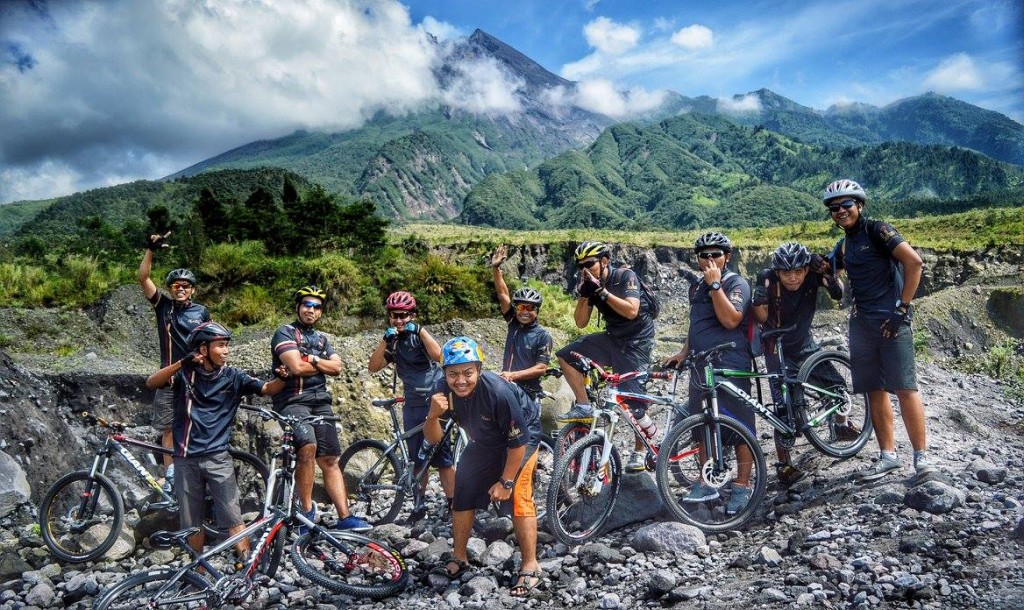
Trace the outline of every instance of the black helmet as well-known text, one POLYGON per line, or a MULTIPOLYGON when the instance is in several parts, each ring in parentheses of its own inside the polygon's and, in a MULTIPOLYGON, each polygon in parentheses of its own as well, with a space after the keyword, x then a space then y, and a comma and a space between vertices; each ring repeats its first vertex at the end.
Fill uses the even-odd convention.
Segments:
POLYGON ((176 281, 181 280, 187 281, 193 286, 195 286, 197 282, 194 274, 189 269, 181 268, 177 268, 168 273, 165 280, 165 285, 169 286, 176 281))
POLYGON ((777 271, 782 271, 799 269, 808 266, 811 260, 811 255, 807 248, 801 244, 794 242, 790 242, 781 245, 774 253, 772 263, 772 268, 777 271))
POLYGON ((512 296, 512 303, 522 303, 535 305, 539 308, 543 301, 542 295, 536 290, 528 287, 524 287, 515 291, 515 292, 512 296))
POLYGON ((215 322, 210 321, 199 324, 191 331, 187 339, 189 349, 196 350, 203 344, 218 340, 230 340, 232 336, 231 332, 223 326, 215 322))
POLYGON ((731 242, 724 234, 717 232, 708 232, 698 237, 694 245, 695 253, 704 249, 712 247, 717 247, 728 253, 732 250, 731 242))
POLYGON ((317 298, 321 300, 321 302, 326 302, 326 292, 316 285, 308 285, 295 291, 294 295, 294 301, 298 303, 306 298, 317 298))
POLYGON ((596 241, 586 241, 579 244, 574 253, 575 261, 580 262, 587 259, 594 258, 610 257, 610 248, 604 243, 596 241))

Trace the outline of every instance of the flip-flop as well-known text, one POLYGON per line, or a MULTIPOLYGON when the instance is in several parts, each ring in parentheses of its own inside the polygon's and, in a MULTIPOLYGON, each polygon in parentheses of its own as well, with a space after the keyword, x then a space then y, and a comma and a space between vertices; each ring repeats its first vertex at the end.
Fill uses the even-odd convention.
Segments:
POLYGON ((430 573, 447 577, 451 580, 455 580, 459 578, 464 574, 472 570, 471 566, 468 562, 458 559, 453 556, 448 558, 443 558, 440 563, 431 569, 430 573), (453 572, 447 567, 450 565, 455 565, 457 569, 453 572))
POLYGON ((543 582, 542 578, 543 573, 540 569, 533 571, 520 571, 517 575, 517 582, 510 588, 509 593, 512 597, 524 598, 529 597, 532 592, 540 586, 543 582), (535 579, 531 585, 528 579, 535 579))

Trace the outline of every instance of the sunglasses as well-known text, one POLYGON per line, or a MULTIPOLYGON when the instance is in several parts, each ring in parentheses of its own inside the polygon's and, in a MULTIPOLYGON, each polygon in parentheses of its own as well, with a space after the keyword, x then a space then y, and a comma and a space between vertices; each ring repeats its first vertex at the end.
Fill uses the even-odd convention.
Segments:
POLYGON ((854 199, 848 199, 838 203, 832 203, 827 205, 830 214, 833 214, 841 210, 848 210, 857 205, 858 201, 854 199))
POLYGON ((515 305, 518 312, 533 312, 537 311, 537 306, 530 304, 524 303, 520 303, 515 305))
POLYGON ((577 266, 578 269, 587 269, 593 266, 594 264, 599 262, 599 259, 591 259, 591 260, 578 263, 577 266))
POLYGON ((192 289, 193 287, 191 283, 185 282, 175 282, 170 285, 171 290, 180 290, 178 289, 185 290, 192 289))
POLYGON ((696 254, 700 258, 707 259, 718 258, 723 257, 725 253, 721 251, 703 251, 696 254))
POLYGON ((310 301, 302 301, 301 305, 308 308, 316 310, 322 309, 323 305, 321 303, 310 301))
POLYGON ((389 311, 388 314, 389 318, 396 319, 405 319, 410 318, 412 314, 408 312, 389 311))

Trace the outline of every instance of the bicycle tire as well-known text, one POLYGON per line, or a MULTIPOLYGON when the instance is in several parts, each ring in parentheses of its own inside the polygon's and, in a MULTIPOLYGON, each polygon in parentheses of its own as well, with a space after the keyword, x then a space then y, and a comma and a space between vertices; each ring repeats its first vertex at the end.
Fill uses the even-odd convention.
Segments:
POLYGON ((339 467, 343 475, 350 508, 353 514, 361 514, 373 526, 392 522, 396 519, 405 501, 407 491, 403 483, 404 471, 394 448, 390 450, 383 442, 371 439, 364 439, 352 444, 344 451, 339 459, 339 467))
POLYGON ((824 350, 812 354, 801 366, 797 376, 798 381, 815 385, 835 391, 841 381, 846 387, 842 390, 844 404, 835 412, 827 416, 815 426, 812 422, 835 406, 835 398, 820 394, 809 388, 801 387, 800 391, 803 397, 801 419, 804 426, 803 431, 810 443, 821 452, 832 457, 843 459, 855 456, 866 444, 872 433, 872 424, 867 393, 852 394, 851 363, 847 353, 835 350, 824 350), (843 424, 837 422, 837 416, 846 416, 846 421, 859 427, 860 433, 855 438, 841 438, 839 433, 843 424))
POLYGON ((296 540, 291 553, 291 559, 298 573, 315 584, 330 591, 355 597, 378 599, 396 594, 408 585, 410 576, 400 554, 384 544, 361 535, 346 531, 325 530, 318 528, 296 540))
POLYGON ((452 441, 453 447, 452 456, 453 454, 453 463, 457 465, 460 459, 462 454, 469 442, 468 437, 465 432, 461 427, 456 426, 452 441))
MULTIPOLYGON (((169 580, 177 574, 176 570, 160 569, 131 575, 100 594, 93 606, 93 610, 134 610, 151 607, 152 595, 169 580)), ((208 608, 210 601, 204 594, 201 599, 176 601, 174 597, 181 596, 195 597, 199 592, 210 590, 210 583, 197 574, 186 571, 175 588, 164 593, 159 600, 159 607, 167 607, 191 609, 208 608)))
POLYGON ((742 423, 726 415, 713 420, 709 414, 702 413, 690 417, 678 424, 665 439, 656 464, 656 481, 663 503, 677 520, 697 527, 706 532, 721 532, 737 529, 753 518, 766 491, 767 477, 764 455, 756 439, 742 423), (737 440, 749 449, 753 457, 749 481, 752 485, 751 496, 745 506, 733 515, 726 514, 725 495, 731 495, 733 488, 730 484, 737 476, 738 461, 735 446, 720 446, 721 464, 716 466, 710 459, 700 457, 712 436, 721 439, 723 443, 737 440), (704 480, 703 472, 718 479, 719 498, 701 502, 684 502, 696 483, 704 480), (671 470, 673 462, 686 473, 687 484, 671 470))
POLYGON ((552 445, 555 450, 556 459, 564 455, 570 446, 579 440, 591 433, 591 425, 578 422, 569 422, 562 426, 553 438, 553 443, 552 445))
MULTIPOLYGON (((689 401, 686 401, 677 408, 670 406, 670 415, 666 416, 668 422, 659 446, 659 456, 662 448, 667 448, 666 441, 673 428, 690 417, 689 401)), ((679 460, 673 460, 668 467, 669 472, 672 476, 677 484, 689 486, 695 482, 689 478, 694 471, 692 467, 679 463, 679 460)), ((699 461, 698 455, 694 459, 699 461)))
POLYGON ((82 563, 100 558, 113 546, 120 532, 124 519, 124 507, 120 494, 111 480, 101 474, 91 475, 87 469, 66 474, 55 482, 45 493, 39 509, 39 522, 41 534, 47 547, 57 559, 70 563, 82 563))
MULTIPOLYGON (((282 521, 281 527, 274 535, 273 539, 259 561, 256 569, 258 573, 273 579, 279 569, 289 529, 287 521, 282 521)), ((286 506, 284 499, 285 487, 279 479, 273 493, 272 506, 282 507, 286 506)), ((257 542, 263 531, 259 529, 251 542, 257 542)))
POLYGON ((561 542, 570 546, 578 545, 599 534, 614 506, 622 476, 621 461, 617 449, 612 444, 608 464, 603 467, 598 467, 605 440, 601 434, 593 433, 571 445, 565 454, 556 460, 555 467, 547 492, 545 521, 550 532, 561 542))
MULTIPOLYGON (((245 521, 250 522, 263 516, 266 494, 266 487, 269 476, 269 468, 262 460, 253 454, 245 451, 228 448, 231 458, 238 488, 239 508, 243 516, 248 514, 252 517, 245 521)), ((227 532, 218 528, 211 498, 206 497, 205 504, 203 527, 209 540, 222 539, 228 537, 227 532)))

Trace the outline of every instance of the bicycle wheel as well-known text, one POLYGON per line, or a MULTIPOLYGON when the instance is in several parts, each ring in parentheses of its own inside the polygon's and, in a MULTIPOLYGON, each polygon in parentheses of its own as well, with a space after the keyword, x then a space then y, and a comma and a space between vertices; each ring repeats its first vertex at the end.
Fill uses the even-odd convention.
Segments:
POLYGON ((569 422, 560 428, 553 439, 552 447, 554 448, 556 458, 563 456, 571 445, 589 434, 591 430, 590 425, 577 422, 569 422))
POLYGON ((678 520, 695 526, 707 532, 720 532, 738 528, 754 516, 766 490, 767 475, 763 453, 753 435, 739 422, 731 417, 721 416, 715 420, 705 414, 697 414, 679 423, 667 436, 660 450, 656 466, 656 478, 659 492, 665 505, 678 520), (747 452, 751 455, 749 481, 751 487, 750 496, 745 504, 730 503, 733 494, 740 493, 734 484, 746 466, 739 457, 747 452))
MULTIPOLYGON (((269 469, 263 461, 253 454, 243 451, 229 448, 239 493, 239 502, 241 513, 246 523, 262 517, 266 494, 266 486, 269 475, 269 469)), ((227 537, 227 532, 217 527, 215 511, 211 497, 207 496, 205 500, 205 506, 203 527, 210 540, 222 539, 227 537)))
MULTIPOLYGON (((690 478, 694 472, 699 472, 700 468, 699 461, 700 455, 693 455, 686 458, 678 456, 669 463, 668 468, 669 473, 675 480, 677 485, 690 486, 695 482, 690 478), (688 463, 688 459, 693 463, 688 463)), ((659 451, 659 456, 662 448, 667 450, 668 446, 665 442, 672 429, 690 416, 689 401, 676 405, 669 405, 666 416, 666 427, 663 433, 659 451)))
POLYGON ((350 508, 353 514, 362 514, 370 524, 377 525, 392 522, 398 515, 405 500, 406 491, 402 484, 403 471, 395 451, 389 449, 383 442, 375 440, 361 440, 348 447, 339 459, 339 466, 343 474, 350 508))
POLYGON ((93 610, 136 610, 146 608, 204 609, 210 607, 209 590, 211 585, 200 576, 192 572, 183 573, 180 580, 158 595, 158 591, 178 573, 173 570, 162 569, 134 574, 100 594, 93 606, 93 610))
POLYGON ((798 373, 798 380, 804 384, 799 391, 803 397, 804 410, 802 417, 804 426, 803 431, 812 445, 825 454, 837 458, 848 458, 854 456, 864 447, 872 432, 872 425, 867 394, 852 394, 851 361, 846 353, 834 350, 824 350, 811 355, 801 367, 798 373))
MULTIPOLYGON (((289 529, 287 520, 281 522, 281 526, 259 559, 256 570, 261 574, 273 579, 279 568, 289 529)), ((284 500, 285 487, 279 479, 273 492, 272 506, 284 508, 286 504, 284 500)), ((265 529, 258 529, 250 538, 253 549, 265 532, 265 529)))
POLYGON ((296 540, 291 555, 292 561, 300 574, 315 584, 331 591, 355 597, 383 598, 395 594, 406 587, 410 579, 404 561, 398 553, 381 543, 355 533, 318 528, 296 540))
POLYGON ((120 532, 124 517, 122 498, 112 482, 106 477, 99 474, 91 476, 89 471, 83 470, 70 473, 58 479, 44 495, 39 511, 39 523, 42 536, 51 553, 60 560, 71 563, 79 563, 98 559, 113 546, 120 532))
POLYGON ((553 474, 555 458, 553 441, 549 436, 542 434, 537 449, 537 460, 533 475, 533 487, 538 523, 542 523, 546 512, 546 504, 547 490, 553 474))
POLYGON ((602 466, 600 462, 605 442, 604 437, 594 432, 573 444, 564 455, 556 460, 554 472, 548 488, 545 520, 551 533, 560 541, 568 545, 578 545, 598 534, 613 509, 622 475, 621 462, 617 449, 612 444, 608 462, 602 466))

